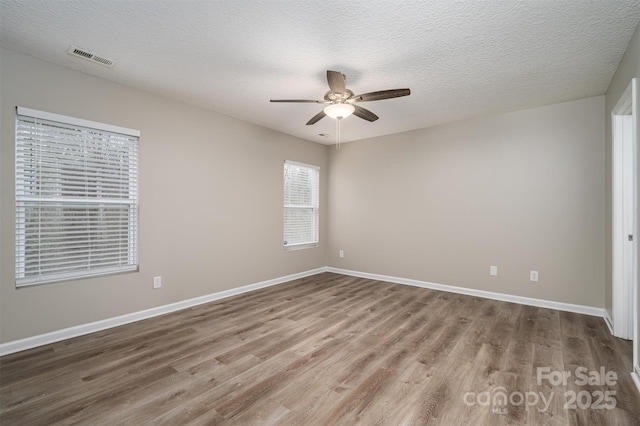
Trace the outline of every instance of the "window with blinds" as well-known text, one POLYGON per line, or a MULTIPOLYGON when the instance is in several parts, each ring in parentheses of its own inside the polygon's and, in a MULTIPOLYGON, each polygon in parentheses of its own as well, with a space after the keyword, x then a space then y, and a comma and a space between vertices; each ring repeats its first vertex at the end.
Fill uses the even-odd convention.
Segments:
POLYGON ((139 131, 18 107, 16 126, 16 287, 137 270, 138 266, 138 149, 139 131))
POLYGON ((286 161, 284 165, 284 238, 283 243, 285 248, 302 248, 317 245, 319 238, 319 167, 286 161))

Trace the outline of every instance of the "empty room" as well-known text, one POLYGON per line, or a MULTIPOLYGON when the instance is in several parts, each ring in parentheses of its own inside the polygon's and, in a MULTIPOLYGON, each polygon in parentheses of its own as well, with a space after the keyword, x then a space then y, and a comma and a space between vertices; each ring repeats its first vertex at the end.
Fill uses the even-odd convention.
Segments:
POLYGON ((283 1, 249 0, 0 0, 0 425, 418 425, 640 425, 640 320, 638 202, 640 195, 640 3, 636 0, 283 1))

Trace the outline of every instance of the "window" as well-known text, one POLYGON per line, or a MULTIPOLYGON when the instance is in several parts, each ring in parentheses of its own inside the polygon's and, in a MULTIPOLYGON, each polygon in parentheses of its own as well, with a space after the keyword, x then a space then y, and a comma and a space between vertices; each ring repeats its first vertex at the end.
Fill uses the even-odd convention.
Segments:
POLYGON ((319 238, 319 167, 286 161, 284 167, 284 239, 283 243, 285 248, 303 248, 317 245, 319 238))
POLYGON ((16 287, 105 274, 137 270, 138 264, 137 248, 138 232, 138 147, 139 131, 18 107, 16 125, 16 287))

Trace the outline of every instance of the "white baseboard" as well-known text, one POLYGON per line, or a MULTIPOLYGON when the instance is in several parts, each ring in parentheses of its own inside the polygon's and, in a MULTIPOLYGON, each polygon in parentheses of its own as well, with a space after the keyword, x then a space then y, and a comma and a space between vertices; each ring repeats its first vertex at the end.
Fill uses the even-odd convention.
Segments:
POLYGON ((612 321, 610 316, 606 309, 604 309, 603 316, 606 324, 609 330, 611 335, 614 335, 612 321))
POLYGON ((526 305, 577 313, 600 317, 604 317, 605 309, 593 307, 525 297, 506 294, 440 284, 411 279, 368 273, 337 268, 332 267, 328 267, 326 271, 341 274, 413 286, 449 292, 474 296, 496 300, 522 304, 526 305))
POLYGON ((634 383, 639 393, 640 393, 640 373, 638 373, 638 369, 636 368, 634 372, 631 373, 631 376, 634 383))
POLYGON ((0 344, 0 356, 17 352, 87 334, 149 318, 161 315, 221 299, 264 288, 313 275, 326 271, 328 269, 323 267, 252 284, 206 295, 145 310, 63 329, 22 339, 0 344))

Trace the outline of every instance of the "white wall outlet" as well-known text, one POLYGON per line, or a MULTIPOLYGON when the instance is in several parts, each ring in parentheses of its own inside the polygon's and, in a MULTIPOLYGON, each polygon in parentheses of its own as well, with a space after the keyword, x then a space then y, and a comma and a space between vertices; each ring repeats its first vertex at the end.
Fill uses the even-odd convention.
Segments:
POLYGON ((340 258, 344 258, 344 250, 339 250, 339 256, 340 258))
POLYGON ((162 284, 162 281, 161 276, 156 276, 158 277, 153 277, 153 289, 156 289, 161 288, 162 284))
POLYGON ((530 281, 537 282, 538 282, 539 278, 539 274, 538 271, 532 270, 530 272, 530 281))
POLYGON ((493 266, 490 266, 490 270, 489 272, 491 276, 497 276, 498 274, 498 268, 499 267, 491 265, 493 266))

